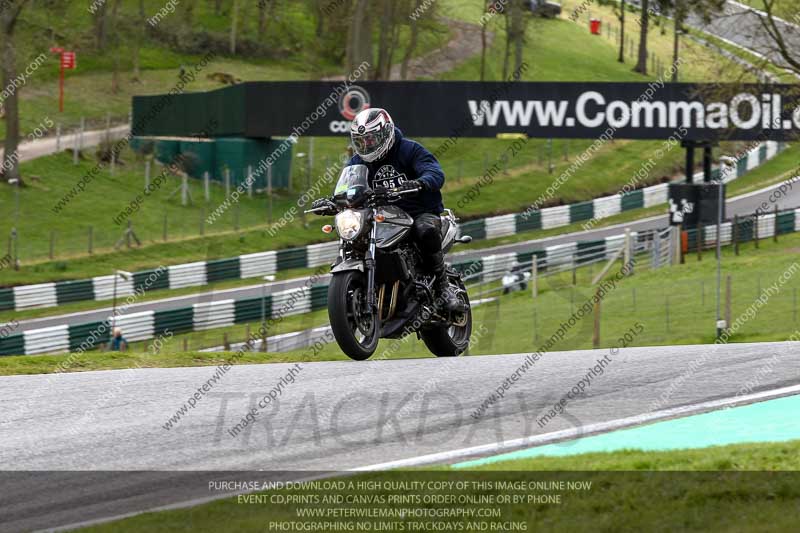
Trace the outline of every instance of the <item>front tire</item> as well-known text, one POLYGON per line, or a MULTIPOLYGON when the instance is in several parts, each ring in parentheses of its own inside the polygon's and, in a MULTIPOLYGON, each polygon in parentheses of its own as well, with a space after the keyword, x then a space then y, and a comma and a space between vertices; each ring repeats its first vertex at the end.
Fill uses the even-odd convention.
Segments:
POLYGON ((371 314, 366 299, 366 283, 365 275, 358 271, 348 271, 334 274, 328 289, 328 311, 331 327, 337 343, 344 353, 354 360, 367 360, 376 350, 379 339, 380 327, 376 317, 371 314))
POLYGON ((459 280, 457 284, 456 296, 466 307, 466 311, 456 314, 454 323, 448 327, 444 326, 431 327, 420 331, 420 336, 428 349, 438 357, 455 357, 460 355, 468 349, 471 335, 472 325, 471 309, 468 295, 463 283, 459 280))

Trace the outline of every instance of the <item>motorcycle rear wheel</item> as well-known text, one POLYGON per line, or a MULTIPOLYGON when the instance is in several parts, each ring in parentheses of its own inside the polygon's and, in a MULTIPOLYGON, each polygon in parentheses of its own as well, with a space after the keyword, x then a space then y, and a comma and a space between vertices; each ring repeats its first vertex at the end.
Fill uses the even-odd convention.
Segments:
POLYGON ((328 289, 328 313, 332 330, 338 345, 347 356, 355 360, 366 360, 373 354, 377 347, 380 333, 380 327, 377 323, 377 318, 370 313, 366 298, 366 288, 367 284, 365 275, 357 271, 347 271, 340 273, 334 274, 328 289))
POLYGON ((472 321, 471 308, 469 304, 469 298, 463 283, 459 280, 457 290, 457 298, 467 306, 467 310, 459 314, 457 322, 449 326, 440 326, 428 328, 420 331, 420 336, 428 349, 438 357, 456 357, 466 351, 469 345, 472 328, 472 321))

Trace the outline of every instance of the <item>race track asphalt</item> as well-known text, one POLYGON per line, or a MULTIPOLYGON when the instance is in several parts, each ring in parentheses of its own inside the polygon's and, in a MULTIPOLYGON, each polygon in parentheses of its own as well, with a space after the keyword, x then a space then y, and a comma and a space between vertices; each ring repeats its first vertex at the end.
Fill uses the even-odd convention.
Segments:
MULTIPOLYGON (((475 410, 523 364, 527 354, 345 362, 232 366, 169 431, 164 426, 170 417, 216 373, 214 367, 146 369, 0 377, 0 461, 5 471, 0 476, 0 522, 4 531, 20 531, 75 523, 220 495, 209 492, 207 481, 222 471, 260 471, 260 479, 300 479, 312 471, 347 470, 570 429, 676 407, 735 396, 753 376, 760 375, 755 391, 800 384, 800 350, 796 343, 749 344, 642 348, 548 353, 536 362, 482 416, 472 417, 475 410), (541 425, 539 419, 607 355, 605 369, 566 408, 567 412, 541 425), (233 437, 228 431, 294 368, 294 378, 245 430, 233 437)), ((466 454, 455 453, 451 461, 462 460, 466 454)))
MULTIPOLYGON (((727 1, 721 14, 716 14, 707 21, 695 14, 690 14, 687 21, 689 25, 762 55, 780 65, 786 63, 777 52, 777 47, 764 28, 760 19, 762 15, 737 2, 727 1)), ((776 20, 776 25, 785 41, 788 50, 800 50, 800 30, 798 26, 785 21, 776 20)))

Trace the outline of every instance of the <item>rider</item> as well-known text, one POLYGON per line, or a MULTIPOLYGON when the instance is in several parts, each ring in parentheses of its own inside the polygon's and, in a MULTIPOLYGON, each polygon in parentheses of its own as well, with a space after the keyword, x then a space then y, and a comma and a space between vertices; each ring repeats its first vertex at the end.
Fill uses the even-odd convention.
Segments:
POLYGON ((370 184, 373 190, 394 189, 417 191, 415 195, 405 196, 395 204, 414 218, 413 233, 423 256, 423 267, 436 276, 436 293, 444 307, 450 311, 458 309, 459 302, 449 288, 442 249, 441 221, 440 214, 444 208, 440 190, 445 180, 443 171, 438 161, 430 152, 417 142, 404 137, 386 110, 379 108, 369 108, 358 113, 351 124, 350 131, 352 144, 356 153, 350 160, 348 165, 364 164, 369 168, 370 184))

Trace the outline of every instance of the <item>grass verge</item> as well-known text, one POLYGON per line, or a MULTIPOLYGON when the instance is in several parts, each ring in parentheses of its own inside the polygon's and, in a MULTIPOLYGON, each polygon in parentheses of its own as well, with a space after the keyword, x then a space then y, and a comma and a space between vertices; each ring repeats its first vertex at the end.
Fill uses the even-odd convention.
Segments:
MULTIPOLYGON (((600 348, 611 346, 637 322, 643 326, 632 345, 639 346, 713 343, 715 336, 715 287, 716 265, 711 252, 706 252, 702 261, 690 254, 685 265, 648 271, 646 258, 642 259, 634 275, 623 279, 603 297, 600 326, 600 348)), ((731 323, 741 319, 729 342, 786 341, 800 329, 798 299, 800 284, 800 261, 796 258, 800 244, 800 234, 781 235, 778 242, 763 240, 756 251, 753 243, 742 245, 742 255, 736 257, 730 247, 723 249, 723 281, 729 274, 732 280, 731 323), (756 303, 766 291, 770 292, 761 306, 756 303)), ((589 285, 600 266, 592 265, 576 270, 576 286, 572 285, 571 272, 541 278, 538 298, 533 300, 529 292, 516 292, 475 308, 473 315, 473 338, 470 354, 524 353, 538 350, 574 312, 590 299, 595 289, 589 285)), ((217 363, 231 356, 223 353, 203 354, 181 351, 184 337, 192 346, 210 341, 215 345, 226 331, 232 340, 242 340, 246 324, 233 327, 173 336, 166 340, 159 354, 89 352, 79 356, 71 371, 129 368, 138 363, 144 366, 191 366, 217 363)), ((0 375, 54 372, 64 355, 48 356, 9 356, 0 358, 0 375)), ((589 313, 552 346, 551 350, 592 349, 593 324, 589 313)), ((410 335, 397 345, 391 340, 381 340, 374 358, 431 357, 423 343, 410 335)), ((250 354, 237 362, 297 362, 310 360, 306 349, 283 353, 250 354)), ((281 327, 283 332, 325 323, 325 310, 308 316, 288 317, 281 327)), ((328 343, 313 356, 314 361, 347 360, 335 343, 328 343)), ((498 294, 472 290, 472 300, 498 294)), ((148 352, 147 342, 135 347, 148 352)))
POLYGON ((329 528, 348 523, 355 529, 356 524, 385 524, 383 531, 623 531, 795 531, 798 512, 796 503, 800 495, 795 472, 756 472, 760 470, 797 470, 800 466, 800 440, 781 443, 743 444, 711 448, 650 453, 635 450, 510 462, 470 471, 394 471, 356 475, 331 480, 342 484, 326 490, 321 483, 259 493, 267 498, 228 498, 186 509, 145 514, 82 530, 93 533, 155 531, 274 531, 282 524, 300 524, 310 528, 321 519, 304 518, 304 510, 312 508, 335 510, 390 510, 401 508, 430 510, 453 509, 496 509, 498 514, 491 518, 450 517, 444 518, 421 518, 410 516, 392 520, 379 518, 331 518, 329 528), (438 481, 464 482, 463 488, 431 489, 400 488, 399 483, 432 483, 438 481), (437 500, 409 504, 415 494, 450 496, 456 501, 437 500), (372 499, 353 504, 353 495, 372 495, 372 499), (390 497, 401 494, 409 497, 406 503, 391 502, 390 497), (300 499, 318 497, 315 505, 300 499), (520 499, 507 501, 501 498, 514 495, 520 499), (551 496, 545 502, 533 496, 551 496), (325 501, 322 495, 335 496, 325 501))

